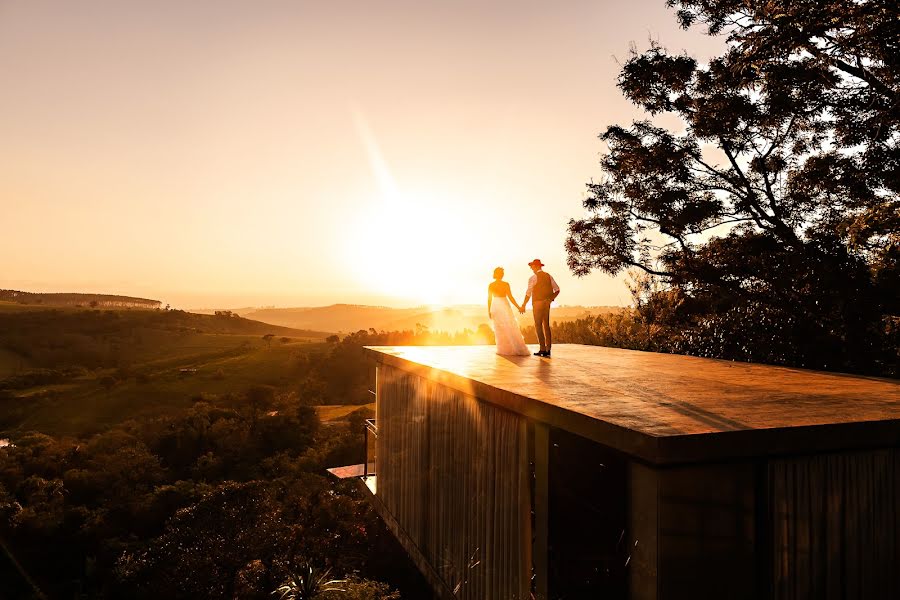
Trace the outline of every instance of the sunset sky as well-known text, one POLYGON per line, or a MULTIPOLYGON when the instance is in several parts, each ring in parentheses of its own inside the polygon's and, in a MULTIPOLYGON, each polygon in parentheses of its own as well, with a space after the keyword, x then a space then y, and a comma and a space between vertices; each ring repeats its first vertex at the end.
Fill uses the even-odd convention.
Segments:
POLYGON ((540 256, 561 286, 560 304, 627 304, 629 297, 623 282, 598 274, 577 280, 566 270, 563 246, 567 219, 578 216, 585 183, 598 175, 599 131, 640 116, 615 87, 616 74, 632 43, 642 50, 653 37, 672 50, 684 50, 702 60, 720 51, 723 41, 680 30, 663 0, 530 2, 524 1, 185 1, 0 0, 0 288, 116 293, 156 298, 180 307, 303 306, 340 302, 406 306, 427 303, 481 303, 494 266, 503 265, 517 297, 523 295, 530 259, 540 256))

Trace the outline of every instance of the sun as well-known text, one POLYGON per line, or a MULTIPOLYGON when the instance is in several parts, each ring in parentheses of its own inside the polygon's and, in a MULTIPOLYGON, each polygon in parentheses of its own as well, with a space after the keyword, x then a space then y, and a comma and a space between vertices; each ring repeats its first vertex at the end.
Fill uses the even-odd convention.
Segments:
POLYGON ((403 299, 420 304, 443 305, 460 300, 460 282, 465 280, 467 267, 474 260, 477 249, 472 242, 472 233, 450 207, 420 199, 404 198, 398 195, 386 202, 380 201, 372 202, 360 215, 353 237, 353 246, 350 257, 359 278, 370 289, 384 295, 403 299))
POLYGON ((471 296, 463 290, 466 272, 478 253, 479 244, 472 241, 479 236, 459 217, 458 204, 447 198, 437 198, 433 195, 403 191, 397 184, 375 136, 360 110, 353 109, 353 121, 367 155, 376 189, 360 210, 348 246, 350 261, 358 276, 371 290, 387 296, 428 305, 445 305, 471 296))

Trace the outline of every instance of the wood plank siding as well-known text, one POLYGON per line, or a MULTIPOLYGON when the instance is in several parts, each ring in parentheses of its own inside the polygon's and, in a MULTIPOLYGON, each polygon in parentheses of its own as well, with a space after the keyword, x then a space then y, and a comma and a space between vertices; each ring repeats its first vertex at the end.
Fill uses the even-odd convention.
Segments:
POLYGON ((368 348, 376 365, 377 471, 376 505, 443 600, 500 600, 606 598, 613 600, 768 600, 835 599, 897 600, 900 588, 900 381, 597 347, 557 345, 552 359, 496 356, 493 346, 368 348))
POLYGON ((380 366, 377 384, 378 453, 376 457, 377 495, 450 590, 461 600, 492 598, 523 600, 531 596, 531 507, 526 419, 518 415, 479 401, 463 393, 388 366, 380 366))

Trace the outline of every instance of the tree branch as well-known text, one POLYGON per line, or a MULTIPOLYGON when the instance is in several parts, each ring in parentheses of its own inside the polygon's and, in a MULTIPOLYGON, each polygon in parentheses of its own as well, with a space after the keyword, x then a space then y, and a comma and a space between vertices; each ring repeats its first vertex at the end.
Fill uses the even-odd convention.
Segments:
POLYGON ((775 197, 772 187, 772 185, 768 177, 768 171, 764 167, 761 174, 765 185, 765 193, 768 198, 774 214, 777 218, 781 219, 782 215, 780 207, 775 197))
POLYGON ((770 147, 761 158, 765 160, 770 156, 772 152, 775 148, 780 146, 789 133, 793 126, 795 122, 796 118, 796 113, 791 116, 791 118, 789 122, 783 133, 778 134, 775 139, 772 143, 770 147))
POLYGON ((623 263, 640 269, 644 271, 649 274, 662 277, 671 277, 675 274, 671 272, 662 271, 658 271, 647 266, 642 263, 636 261, 630 260, 623 260, 623 263))
POLYGON ((896 103, 900 102, 900 95, 892 88, 883 82, 869 71, 863 67, 857 67, 839 58, 831 56, 823 52, 819 48, 812 44, 804 44, 802 47, 815 57, 820 59, 833 66, 841 71, 865 82, 896 103))
MULTIPOLYGON (((728 143, 724 139, 720 138, 720 143, 723 150, 740 178, 746 186, 748 192, 746 200, 752 209, 751 214, 757 213, 759 218, 772 225, 774 231, 785 241, 792 244, 799 244, 800 241, 795 232, 778 216, 769 215, 753 198, 753 187, 748 179, 737 163, 728 143)), ((758 221, 757 224, 764 229, 768 229, 758 221)))

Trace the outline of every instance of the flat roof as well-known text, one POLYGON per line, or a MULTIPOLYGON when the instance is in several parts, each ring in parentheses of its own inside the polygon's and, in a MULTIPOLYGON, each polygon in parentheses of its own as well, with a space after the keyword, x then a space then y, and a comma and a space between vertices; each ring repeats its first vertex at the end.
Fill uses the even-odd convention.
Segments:
POLYGON ((702 462, 770 455, 900 446, 900 381, 896 380, 593 346, 558 344, 553 346, 553 358, 497 356, 494 346, 410 346, 368 347, 371 357, 378 362, 423 376, 501 407, 594 440, 635 457, 656 464, 702 462))

